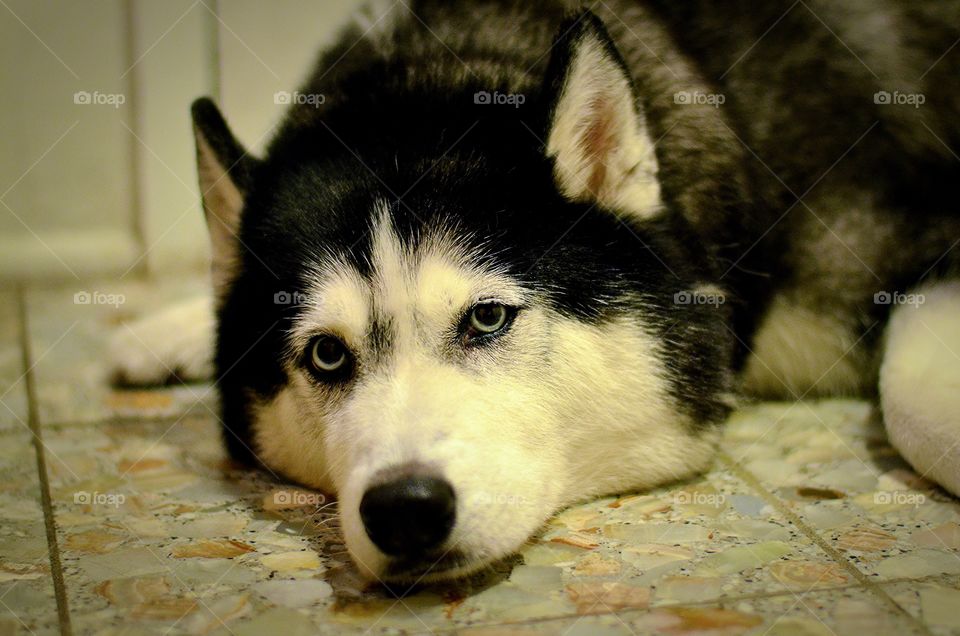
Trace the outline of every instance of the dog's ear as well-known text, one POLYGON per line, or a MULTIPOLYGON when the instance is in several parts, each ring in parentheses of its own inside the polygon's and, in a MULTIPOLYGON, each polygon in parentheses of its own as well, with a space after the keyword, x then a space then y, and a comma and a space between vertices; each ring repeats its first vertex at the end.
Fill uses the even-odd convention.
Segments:
POLYGON ((571 200, 592 202, 637 218, 650 218, 662 208, 654 143, 650 137, 642 107, 626 65, 600 19, 588 10, 569 18, 562 26, 555 42, 546 80, 546 92, 550 105, 547 127, 547 153, 554 161, 554 178, 561 193, 571 200))
POLYGON ((258 161, 248 154, 232 134, 215 104, 209 98, 201 98, 194 102, 191 109, 195 136, 199 182, 205 216, 211 240, 212 256, 212 276, 215 294, 219 302, 236 273, 240 262, 240 244, 239 235, 241 215, 251 183, 252 173, 258 161))

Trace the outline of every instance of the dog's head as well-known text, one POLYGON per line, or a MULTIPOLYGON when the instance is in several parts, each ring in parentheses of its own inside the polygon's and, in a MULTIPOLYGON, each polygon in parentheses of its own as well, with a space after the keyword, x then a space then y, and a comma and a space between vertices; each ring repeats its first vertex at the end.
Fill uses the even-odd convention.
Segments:
POLYGON ((729 339, 718 304, 682 302, 705 282, 694 239, 682 219, 670 213, 659 186, 657 156, 642 108, 622 61, 598 19, 584 15, 564 27, 544 82, 519 109, 475 99, 473 87, 454 96, 411 87, 387 105, 354 93, 305 121, 294 116, 261 162, 246 156, 209 100, 194 105, 201 186, 212 239, 214 281, 219 303, 218 367, 228 445, 234 453, 308 485, 337 493, 347 547, 364 574, 383 579, 433 579, 468 573, 516 550, 560 507, 584 497, 654 485, 702 470, 710 457, 728 380, 729 339))

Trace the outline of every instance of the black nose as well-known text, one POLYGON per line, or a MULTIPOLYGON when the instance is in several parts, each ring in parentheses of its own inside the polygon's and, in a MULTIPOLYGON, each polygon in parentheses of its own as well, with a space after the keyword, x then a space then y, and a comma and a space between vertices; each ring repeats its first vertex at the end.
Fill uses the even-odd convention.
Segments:
POLYGON ((442 479, 424 476, 414 476, 401 478, 372 488, 366 491, 360 503, 360 514, 367 533, 372 542, 386 554, 398 557, 417 557, 439 547, 449 536, 455 522, 455 494, 449 483, 442 479))

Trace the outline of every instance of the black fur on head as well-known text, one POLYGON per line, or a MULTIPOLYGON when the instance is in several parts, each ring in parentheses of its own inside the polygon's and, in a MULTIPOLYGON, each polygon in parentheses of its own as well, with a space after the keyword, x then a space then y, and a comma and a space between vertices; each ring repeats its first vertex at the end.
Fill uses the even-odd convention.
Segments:
POLYGON ((626 75, 626 67, 599 18, 586 11, 567 18, 553 17, 554 40, 540 28, 525 34, 525 43, 514 57, 500 46, 500 35, 491 28, 459 44, 456 60, 419 22, 398 24, 392 37, 400 43, 390 56, 379 56, 362 42, 329 74, 322 72, 343 47, 337 47, 322 60, 316 78, 302 90, 325 95, 324 106, 309 111, 295 105, 262 161, 249 158, 230 133, 213 103, 203 98, 192 106, 195 126, 243 194, 244 206, 237 233, 238 264, 220 306, 216 363, 228 444, 236 459, 254 460, 248 428, 251 397, 270 398, 287 380, 280 362, 285 333, 298 311, 297 305, 274 302, 279 293, 291 298, 304 291, 310 264, 322 263, 327 252, 346 254, 361 273, 368 273, 371 215, 377 202, 387 202, 396 232, 411 246, 436 228, 447 227, 490 263, 504 269, 558 312, 578 320, 597 322, 625 315, 637 317, 661 341, 677 404, 704 427, 717 423, 728 412, 721 395, 729 389, 728 372, 732 347, 725 307, 677 304, 676 295, 713 279, 715 273, 695 230, 667 204, 662 214, 645 221, 620 219, 617 212, 589 202, 571 202, 559 193, 544 146, 574 51, 588 38, 597 38, 626 75), (520 106, 479 103, 477 93, 523 95, 520 106))

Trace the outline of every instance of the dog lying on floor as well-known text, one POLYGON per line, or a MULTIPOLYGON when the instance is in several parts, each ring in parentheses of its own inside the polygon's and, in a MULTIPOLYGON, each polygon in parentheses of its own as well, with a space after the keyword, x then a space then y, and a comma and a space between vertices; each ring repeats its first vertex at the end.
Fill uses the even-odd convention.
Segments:
POLYGON ((192 302, 121 331, 113 345, 116 370, 129 383, 158 383, 172 372, 188 379, 216 377, 221 392, 225 441, 233 456, 338 496, 346 546, 363 574, 384 580, 441 579, 467 574, 513 552, 558 509, 581 499, 652 487, 708 468, 724 421, 738 394, 780 399, 878 393, 892 440, 918 470, 960 492, 960 284, 957 277, 960 216, 949 193, 960 174, 960 86, 955 80, 960 69, 960 1, 689 2, 606 0, 588 8, 547 0, 423 1, 372 4, 319 61, 272 142, 263 159, 245 153, 210 100, 193 105, 200 183, 212 244, 213 299, 192 302))

